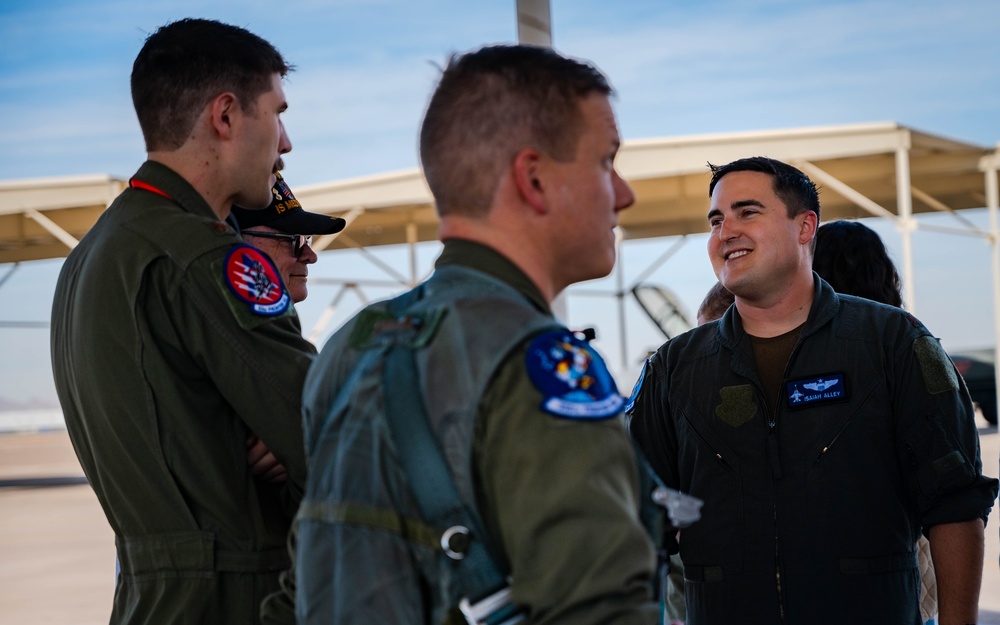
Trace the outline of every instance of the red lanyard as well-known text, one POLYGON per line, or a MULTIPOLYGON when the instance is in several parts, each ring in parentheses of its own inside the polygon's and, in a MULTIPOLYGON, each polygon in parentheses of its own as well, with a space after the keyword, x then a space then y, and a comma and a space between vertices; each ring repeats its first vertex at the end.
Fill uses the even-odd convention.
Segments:
POLYGON ((158 194, 168 199, 172 200, 173 198, 163 191, 143 181, 132 178, 129 182, 129 186, 132 188, 137 188, 158 194))

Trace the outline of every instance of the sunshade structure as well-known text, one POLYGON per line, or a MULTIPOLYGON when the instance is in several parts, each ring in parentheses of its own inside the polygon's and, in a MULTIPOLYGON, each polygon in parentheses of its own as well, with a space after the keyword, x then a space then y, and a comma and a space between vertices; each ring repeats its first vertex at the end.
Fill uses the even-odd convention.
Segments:
MULTIPOLYGON (((895 123, 879 123, 626 141, 618 158, 618 169, 636 190, 637 204, 620 215, 624 240, 691 234, 707 231, 707 162, 722 163, 749 155, 764 155, 793 163, 808 173, 822 188, 823 220, 871 216, 884 217, 900 223, 906 249, 909 232, 921 226, 912 216, 923 212, 953 212, 986 206, 996 209, 996 173, 1000 159, 994 150, 918 131, 895 123)), ((65 256, 127 182, 104 175, 0 182, 0 263, 65 256)), ((438 223, 430 193, 418 169, 295 188, 296 194, 308 210, 345 217, 350 225, 343 234, 323 237, 314 245, 318 250, 435 241, 438 223)), ((994 234, 963 223, 958 213, 955 227, 934 229, 991 239, 994 234)), ((906 287, 913 287, 908 250, 903 259, 906 287)))
MULTIPOLYGON (((992 245, 995 312, 1000 310, 1000 197, 997 180, 1000 159, 997 150, 937 136, 891 122, 625 141, 616 164, 636 192, 636 204, 619 217, 623 244, 636 239, 694 234, 708 231, 708 162, 720 164, 745 156, 764 155, 795 164, 821 186, 822 220, 882 216, 896 223, 902 235, 902 270, 907 307, 914 310, 911 234, 917 227, 988 240, 992 245), (960 216, 963 209, 989 207, 991 228, 984 231, 960 216), (915 219, 916 213, 945 212, 955 214, 955 226, 930 226, 915 219)), ((316 251, 417 243, 436 240, 438 224, 430 193, 419 169, 298 187, 294 190, 307 210, 341 216, 349 222, 344 232, 315 239, 316 251)), ((0 264, 65 256, 127 183, 104 175, 0 182, 0 264)), ((383 267, 400 290, 418 280, 415 253, 411 253, 409 271, 399 267, 383 267)), ((634 285, 624 285, 620 271, 616 291, 621 329, 624 333, 624 300, 634 285)), ((1000 337, 1000 316, 995 316, 995 336, 1000 337)), ((350 282, 341 266, 342 285, 350 282)))
MULTIPOLYGON (((708 231, 707 210, 708 162, 720 164, 749 155, 765 155, 795 164, 820 184, 824 220, 875 216, 887 218, 899 224, 904 240, 903 276, 908 297, 913 293, 910 233, 918 227, 931 228, 914 220, 915 213, 954 212, 957 225, 933 229, 995 241, 995 232, 983 231, 962 218, 958 210, 996 206, 996 201, 988 202, 990 184, 996 185, 997 151, 886 122, 879 123, 626 141, 618 158, 618 169, 634 188, 637 199, 635 206, 621 214, 620 224, 625 240, 699 233, 708 231)), ((298 188, 295 192, 310 210, 345 216, 350 224, 343 235, 318 241, 317 248, 364 247, 435 240, 438 224, 429 192, 419 169, 298 188)))
POLYGON ((64 257, 96 221, 99 216, 126 186, 126 181, 104 175, 0 181, 0 263, 6 263, 64 257))

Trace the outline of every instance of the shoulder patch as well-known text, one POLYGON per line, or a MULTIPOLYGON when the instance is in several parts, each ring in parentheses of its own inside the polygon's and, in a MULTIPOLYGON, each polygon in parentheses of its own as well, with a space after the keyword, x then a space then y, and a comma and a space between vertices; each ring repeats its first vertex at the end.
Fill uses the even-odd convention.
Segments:
POLYGON ((904 311, 905 316, 912 326, 916 328, 922 328, 923 326, 921 322, 917 319, 910 313, 904 311))
POLYGON ((927 392, 932 395, 959 390, 958 380, 954 365, 941 346, 936 337, 924 335, 916 339, 913 345, 914 351, 920 366, 927 392))
POLYGON ((247 304, 253 313, 260 316, 277 316, 288 310, 291 302, 290 297, 285 288, 276 267, 267 255, 253 247, 245 244, 237 244, 230 249, 223 265, 223 279, 236 298, 247 304))
POLYGON ((625 413, 630 414, 634 408, 634 406, 650 368, 650 358, 647 358, 644 363, 643 368, 632 390, 629 398, 624 408, 625 413))
POLYGON ((555 330, 538 335, 529 345, 526 357, 526 369, 531 381, 544 397, 541 408, 553 415, 573 419, 606 419, 619 415, 625 400, 618 394, 616 385, 600 355, 584 341, 577 338, 568 330, 555 330))

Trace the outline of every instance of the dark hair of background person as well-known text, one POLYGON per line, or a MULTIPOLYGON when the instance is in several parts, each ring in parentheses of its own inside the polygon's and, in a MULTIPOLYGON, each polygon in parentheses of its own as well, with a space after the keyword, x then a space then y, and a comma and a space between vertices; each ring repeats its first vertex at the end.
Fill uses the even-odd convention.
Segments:
POLYGON ((614 91, 602 73, 591 65, 563 57, 548 48, 529 46, 492 46, 462 55, 452 56, 443 72, 423 120, 420 136, 420 157, 425 176, 440 214, 458 213, 473 216, 484 214, 489 208, 502 173, 520 150, 530 146, 556 161, 567 162, 574 159, 583 121, 578 101, 594 93, 610 96, 614 91))
POLYGON ((840 220, 824 224, 817 231, 813 265, 814 271, 831 285, 836 292, 860 297, 898 307, 902 306, 900 278, 884 244, 878 234, 860 222, 840 220))
POLYGON ((134 63, 131 78, 132 99, 144 138, 147 151, 172 151, 184 144, 206 104, 219 93, 233 92, 246 113, 253 115, 258 97, 272 88, 272 75, 277 74, 283 77, 293 69, 270 43, 245 29, 211 20, 187 18, 163 26, 147 38, 134 63))
POLYGON ((699 307, 696 316, 699 325, 721 318, 729 307, 735 302, 735 296, 719 282, 716 282, 709 290, 699 307))
POLYGON ((806 211, 813 211, 820 219, 820 204, 817 187, 810 178, 797 168, 782 162, 765 157, 757 156, 737 160, 722 166, 707 164, 713 173, 709 187, 709 198, 720 179, 727 174, 742 171, 758 172, 770 175, 773 180, 772 187, 775 193, 786 205, 789 219, 806 211))

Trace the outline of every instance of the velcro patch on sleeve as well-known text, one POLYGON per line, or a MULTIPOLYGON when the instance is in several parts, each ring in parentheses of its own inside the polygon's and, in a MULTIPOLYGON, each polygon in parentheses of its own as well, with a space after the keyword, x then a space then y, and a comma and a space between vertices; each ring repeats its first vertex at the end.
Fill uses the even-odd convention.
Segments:
POLYGON ((526 368, 530 380, 543 396, 542 409, 556 416, 572 419, 597 420, 618 416, 625 402, 618 393, 616 385, 600 355, 587 343, 577 338, 567 330, 557 330, 544 333, 533 339, 528 348, 526 358, 526 368))
POLYGON ((932 463, 933 470, 941 475, 943 475, 965 464, 965 458, 958 450, 953 450, 932 463))
POLYGON ((291 304, 291 299, 283 284, 277 269, 269 257, 254 247, 244 244, 236 244, 229 251, 223 264, 223 280, 233 296, 247 307, 251 313, 258 316, 269 317, 280 315, 288 310, 291 304))
POLYGON ((922 372, 927 392, 932 395, 958 390, 959 386, 956 372, 953 364, 941 346, 939 341, 934 337, 925 335, 916 339, 913 348, 922 372))

